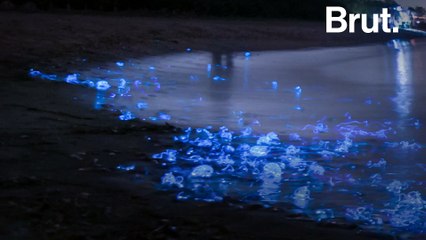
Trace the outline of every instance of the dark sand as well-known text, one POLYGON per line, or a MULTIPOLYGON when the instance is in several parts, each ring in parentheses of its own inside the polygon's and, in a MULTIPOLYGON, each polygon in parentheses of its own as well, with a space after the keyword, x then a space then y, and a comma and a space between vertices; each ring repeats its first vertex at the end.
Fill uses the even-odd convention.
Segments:
POLYGON ((48 72, 64 72, 77 66, 77 58, 87 58, 90 64, 98 62, 184 51, 188 47, 198 50, 225 51, 288 49, 356 44, 382 40, 365 36, 325 35, 323 23, 290 21, 204 20, 128 17, 12 13, 0 12, 0 160, 0 239, 208 239, 393 239, 393 237, 363 231, 355 225, 345 223, 333 224, 317 223, 300 214, 290 212, 291 206, 265 209, 256 205, 245 205, 231 199, 215 204, 174 201, 174 193, 157 191, 153 186, 160 179, 157 170, 159 166, 148 157, 172 144, 171 137, 177 130, 170 126, 155 126, 137 122, 120 122, 113 112, 92 110, 90 99, 94 98, 95 92, 84 88, 32 79, 26 77, 29 67, 40 67, 48 72), (139 161, 145 168, 138 173, 121 173, 114 170, 116 164, 139 161), (147 141, 148 136, 154 140, 147 141))

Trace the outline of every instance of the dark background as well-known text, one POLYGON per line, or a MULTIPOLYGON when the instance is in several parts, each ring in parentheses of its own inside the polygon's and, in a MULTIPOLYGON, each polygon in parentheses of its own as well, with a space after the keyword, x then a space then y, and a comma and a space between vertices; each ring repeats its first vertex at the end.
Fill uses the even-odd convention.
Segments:
POLYGON ((26 8, 32 10, 66 10, 89 11, 116 12, 131 12, 152 15, 202 16, 221 17, 279 18, 285 18, 315 20, 320 20, 325 18, 325 6, 339 5, 355 11, 361 11, 366 10, 371 11, 378 8, 395 4, 393 0, 386 1, 366 0, 142 0, 138 1, 132 0, 35 0, 31 1, 25 0, 8 0, 17 8, 26 8))

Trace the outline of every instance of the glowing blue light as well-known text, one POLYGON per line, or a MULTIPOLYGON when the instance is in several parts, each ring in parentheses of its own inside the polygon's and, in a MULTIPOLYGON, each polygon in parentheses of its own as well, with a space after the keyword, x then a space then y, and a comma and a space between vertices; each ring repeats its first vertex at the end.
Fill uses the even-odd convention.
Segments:
POLYGON ((412 54, 411 49, 408 43, 404 41, 394 40, 395 46, 397 50, 395 58, 395 78, 397 81, 396 95, 393 100, 396 105, 396 109, 402 119, 407 117, 410 114, 412 106, 413 90, 412 84, 413 79, 412 54))
POLYGON ((148 107, 148 103, 144 102, 138 102, 137 104, 137 108, 140 109, 147 109, 148 107))
POLYGON ((288 166, 295 169, 299 169, 304 170, 307 164, 306 163, 304 160, 298 157, 291 156, 284 159, 287 161, 288 166))
POLYGON ((135 80, 134 83, 135 86, 138 87, 143 84, 141 80, 135 80))
POLYGON ((267 178, 281 178, 282 172, 281 166, 277 163, 268 163, 264 165, 263 170, 263 176, 267 178))
POLYGON ((193 177, 195 177, 208 178, 212 176, 214 172, 213 168, 209 165, 201 165, 196 167, 192 170, 191 175, 193 177))
POLYGON ((367 99, 363 102, 368 105, 372 105, 373 104, 373 100, 371 99, 367 99))
POLYGON ((304 187, 300 187, 295 190, 293 194, 293 198, 298 199, 310 199, 310 191, 308 187, 306 186, 302 186, 304 187))
POLYGON ((135 165, 120 165, 116 167, 118 170, 127 171, 133 171, 137 168, 136 167, 135 165))
POLYGON ((312 174, 320 175, 324 175, 325 171, 324 167, 320 166, 320 165, 316 163, 309 166, 309 173, 312 174))
POLYGON ((29 75, 32 77, 37 77, 43 74, 39 71, 32 69, 29 70, 29 75))
POLYGON ((286 153, 286 155, 297 155, 300 151, 301 150, 296 147, 292 145, 291 145, 287 147, 285 151, 286 153))
POLYGON ((200 78, 196 75, 190 75, 189 79, 193 81, 198 81, 199 79, 200 78))
POLYGON ((218 81, 224 81, 227 79, 217 75, 213 77, 213 80, 218 81))
POLYGON ((368 161, 367 163, 367 167, 372 168, 382 168, 386 167, 387 163, 387 161, 383 159, 381 159, 377 162, 368 161))
POLYGON ((34 77, 41 78, 39 79, 54 81, 58 80, 58 79, 57 75, 53 75, 45 74, 39 71, 32 69, 30 69, 29 72, 29 76, 34 77))
POLYGON ((162 159, 171 162, 175 162, 177 158, 177 151, 172 149, 167 149, 166 151, 158 154, 154 154, 152 157, 152 158, 157 159, 162 159))
POLYGON ((279 139, 277 134, 273 132, 269 132, 266 136, 261 136, 257 141, 257 145, 264 145, 262 144, 269 145, 276 145, 280 144, 280 139, 279 139))
POLYGON ((416 151, 422 148, 423 147, 419 144, 414 142, 412 143, 411 143, 407 141, 402 141, 400 142, 401 148, 401 149, 406 150, 412 150, 416 151))
POLYGON ((187 200, 191 198, 191 195, 184 192, 181 192, 177 194, 176 199, 179 200, 187 200))
POLYGON ((251 57, 251 52, 248 52, 248 51, 244 53, 244 56, 247 58, 251 57))
POLYGON ((340 142, 338 146, 335 149, 335 151, 341 153, 345 153, 349 152, 349 148, 352 147, 353 144, 351 139, 347 138, 344 141, 340 142))
POLYGON ((96 85, 93 81, 89 80, 84 80, 86 81, 82 81, 81 84, 82 85, 90 88, 94 88, 96 85))
POLYGON ((177 186, 178 188, 182 188, 184 187, 183 183, 184 179, 182 176, 177 176, 177 177, 171 172, 167 173, 165 173, 161 179, 161 183, 162 185, 171 186, 177 186))
POLYGON ((124 67, 124 62, 122 62, 118 61, 117 63, 116 61, 116 65, 119 67, 124 67))
POLYGON ((303 107, 302 107, 298 105, 294 107, 295 110, 302 111, 303 109, 303 107))
POLYGON ((289 140, 292 141, 300 141, 302 140, 299 134, 295 133, 290 133, 289 136, 289 140))
POLYGON ((316 133, 321 133, 328 132, 328 126, 326 124, 319 122, 314 128, 313 132, 316 133))
POLYGON ((334 216, 334 211, 331 209, 319 209, 315 211, 316 217, 317 220, 319 221, 327 219, 332 219, 336 216, 334 216))
POLYGON ((165 121, 171 120, 171 116, 165 113, 160 112, 159 114, 158 112, 158 118, 162 120, 167 120, 165 121))
POLYGON ((131 112, 127 111, 126 111, 122 113, 123 114, 119 116, 119 119, 123 121, 127 121, 132 120, 136 118, 131 112))
POLYGON ((299 86, 298 86, 294 88, 295 95, 298 97, 302 94, 302 88, 299 86))
POLYGON ((187 52, 191 52, 193 50, 191 48, 187 48, 186 51, 187 52))
MULTIPOLYGON (((394 102, 396 111, 400 117, 400 126, 394 119, 384 120, 373 119, 355 120, 360 115, 357 110, 352 117, 346 109, 335 116, 321 116, 305 111, 314 121, 301 129, 299 125, 289 122, 275 132, 265 132, 271 122, 263 116, 253 116, 251 111, 243 112, 244 106, 234 106, 231 127, 187 128, 174 137, 173 148, 151 156, 158 165, 162 174, 160 188, 168 190, 176 188, 182 189, 176 198, 180 200, 213 201, 222 201, 224 196, 231 195, 248 203, 252 201, 272 204, 290 201, 300 208, 306 208, 312 200, 312 208, 303 211, 318 221, 345 216, 364 225, 385 225, 387 229, 401 228, 402 232, 424 232, 425 202, 421 195, 424 182, 418 180, 426 170, 426 164, 414 162, 413 178, 400 174, 407 169, 399 170, 393 154, 411 158, 421 156, 424 144, 411 138, 417 137, 421 123, 410 112, 411 96, 410 77, 410 48, 406 43, 396 43, 395 59, 397 64, 395 75, 397 81, 394 102), (335 208, 321 197, 324 193, 334 197, 336 193, 349 194, 348 203, 349 209, 335 208), (402 129, 407 129, 417 134, 396 135, 402 129), (369 191, 376 191, 382 195, 379 203, 369 191), (335 122, 344 117, 343 123, 335 122), (361 157, 363 161, 352 161, 361 157), (262 119, 262 124, 254 118, 262 119)), ((98 89, 95 101, 95 109, 106 108, 116 111, 121 111, 120 120, 130 120, 136 117, 132 112, 136 109, 147 110, 138 112, 142 120, 167 121, 173 119, 168 113, 176 110, 148 109, 148 103, 161 106, 169 99, 161 97, 159 77, 167 76, 154 74, 155 67, 149 67, 149 73, 146 64, 133 69, 134 65, 128 63, 129 71, 97 69, 105 72, 106 76, 97 75, 84 79, 87 73, 48 75, 33 69, 28 72, 30 77, 64 82, 98 89), (126 73, 138 70, 140 75, 126 73), (128 110, 124 105, 133 100, 128 110), (131 91, 136 94, 129 99, 131 91)), ((212 65, 205 62, 198 71, 181 73, 184 78, 193 80, 185 83, 201 84, 204 71, 220 74, 231 68, 223 64, 212 65)), ((289 106, 302 111, 301 86, 288 89, 295 103, 289 106)), ((380 104, 381 98, 373 99, 364 97, 353 101, 370 110, 380 104)), ((264 86, 273 95, 277 94, 270 89, 279 89, 278 81, 268 81, 264 86)), ((115 169, 123 171, 136 171, 136 165, 122 164, 115 169)), ((162 87, 171 94, 176 86, 165 80, 162 87)), ((199 105, 200 93, 195 93, 190 98, 189 104, 199 105)), ((218 81, 228 80, 218 75, 207 79, 218 81)), ((243 84, 248 84, 246 79, 249 69, 244 69, 243 84)), ((151 141, 150 137, 144 136, 141 141, 151 141)), ((245 67, 249 68, 250 61, 244 61, 245 67)), ((291 111, 291 113, 301 116, 306 114, 291 111)), ((180 118, 173 120, 182 125, 180 118)), ((204 96, 210 102, 211 96, 204 96)))
POLYGON ((374 220, 372 216, 372 212, 370 208, 368 207, 359 207, 354 209, 352 208, 348 208, 346 211, 346 216, 353 220, 370 222, 374 220))
POLYGON ((111 87, 107 81, 105 81, 101 80, 103 81, 98 81, 96 84, 96 89, 101 91, 105 91, 109 89, 111 87))
POLYGON ((225 127, 221 127, 219 134, 221 138, 228 141, 232 141, 232 136, 233 138, 232 132, 228 132, 230 131, 225 127))
POLYGON ((425 214, 423 210, 425 207, 425 201, 422 197, 420 192, 416 191, 412 191, 406 194, 405 193, 397 194, 397 201, 393 202, 391 207, 384 210, 390 217, 390 222, 392 226, 400 228, 411 227, 416 227, 420 229, 424 229, 424 222, 425 214))
POLYGON ((392 182, 385 188, 390 192, 396 194, 400 194, 401 192, 406 186, 404 186, 404 184, 397 180, 396 180, 392 182))
POLYGON ((417 127, 417 129, 421 127, 421 125, 420 120, 416 119, 415 120, 413 124, 415 127, 416 129, 417 127))
POLYGON ((223 151, 226 153, 231 153, 235 151, 235 148, 229 145, 227 145, 223 147, 223 151))
POLYGON ((45 74, 38 71, 30 71, 30 76, 35 77, 37 77, 44 80, 55 81, 59 80, 58 79, 57 75, 51 74, 45 74))
POLYGON ((70 84, 79 84, 78 78, 78 74, 70 74, 71 75, 67 75, 65 78, 65 82, 69 83, 70 84))
POLYGON ((252 128, 248 127, 244 128, 241 132, 242 136, 248 136, 252 134, 252 128))
POLYGON ((269 148, 266 146, 254 146, 250 148, 250 154, 256 157, 262 157, 266 156, 269 152, 269 148))
POLYGON ((352 118, 351 114, 349 112, 345 113, 344 117, 345 116, 347 120, 351 120, 352 118))
POLYGON ((295 190, 292 196, 293 200, 293 203, 298 207, 302 208, 306 208, 309 202, 310 198, 310 191, 308 187, 306 186, 302 186, 304 187, 300 187, 295 190))
POLYGON ((123 78, 119 79, 118 89, 119 88, 125 88, 127 84, 127 81, 124 79, 123 78))

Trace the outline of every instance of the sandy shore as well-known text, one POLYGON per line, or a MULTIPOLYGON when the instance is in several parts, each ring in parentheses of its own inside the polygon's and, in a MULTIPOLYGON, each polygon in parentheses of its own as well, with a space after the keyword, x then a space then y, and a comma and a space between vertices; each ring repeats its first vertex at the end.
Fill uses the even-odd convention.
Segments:
POLYGON ((77 63, 76 59, 87 58, 90 63, 161 54, 184 50, 189 47, 199 50, 214 51, 231 51, 308 48, 355 44, 381 40, 360 36, 356 38, 346 35, 325 35, 323 23, 286 21, 206 20, 125 17, 11 13, 0 12, 0 63, 0 109, 1 113, 0 130, 0 185, 2 189, 0 193, 0 239, 236 239, 393 239, 393 237, 362 231, 355 225, 342 222, 334 224, 320 224, 310 220, 302 214, 290 212, 291 206, 266 209, 256 205, 247 206, 231 199, 219 204, 212 204, 174 201, 173 193, 159 192, 152 187, 158 179, 157 166, 148 156, 173 144, 170 137, 178 130, 168 126, 154 126, 138 122, 120 122, 113 113, 106 111, 95 111, 85 99, 94 98, 94 91, 58 83, 39 81, 26 77, 29 67, 40 67, 58 72, 73 68, 77 63), (141 171, 131 174, 114 171, 117 164, 137 161, 142 166, 141 171))

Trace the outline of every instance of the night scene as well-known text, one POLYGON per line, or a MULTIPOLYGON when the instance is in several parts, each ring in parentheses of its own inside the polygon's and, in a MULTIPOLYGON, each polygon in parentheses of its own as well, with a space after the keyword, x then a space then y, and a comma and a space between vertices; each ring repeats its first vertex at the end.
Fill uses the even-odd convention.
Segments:
POLYGON ((226 240, 270 240, 425 240, 426 234, 426 0, 104 0, 0 0, 0 240, 226 240))

